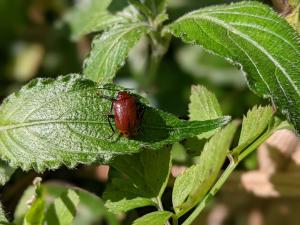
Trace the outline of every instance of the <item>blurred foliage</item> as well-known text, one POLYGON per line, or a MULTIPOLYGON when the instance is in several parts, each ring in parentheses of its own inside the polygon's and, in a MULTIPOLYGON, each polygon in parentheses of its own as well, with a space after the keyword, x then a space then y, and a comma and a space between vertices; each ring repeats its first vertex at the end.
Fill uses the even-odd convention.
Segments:
POLYGON ((79 46, 69 40, 69 36, 68 27, 59 23, 61 16, 71 5, 68 1, 56 0, 43 1, 35 0, 26 1, 18 0, 0 1, 0 31, 0 96, 2 98, 20 87, 20 86, 36 76, 43 77, 51 77, 70 72, 80 72, 81 62, 77 49, 79 46))

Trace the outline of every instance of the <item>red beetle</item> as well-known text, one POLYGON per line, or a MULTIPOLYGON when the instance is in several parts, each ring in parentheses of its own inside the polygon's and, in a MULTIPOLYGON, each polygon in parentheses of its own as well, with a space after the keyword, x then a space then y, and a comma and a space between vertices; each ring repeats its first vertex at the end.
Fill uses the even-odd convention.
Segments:
POLYGON ((127 92, 123 91, 120 91, 117 96, 116 99, 112 99, 108 97, 104 97, 112 100, 112 109, 114 114, 109 116, 108 120, 112 130, 114 131, 109 119, 111 117, 113 117, 115 122, 116 127, 122 135, 128 138, 131 138, 137 135, 140 128, 141 122, 143 116, 143 112, 144 110, 142 109, 140 104, 134 96, 127 92))

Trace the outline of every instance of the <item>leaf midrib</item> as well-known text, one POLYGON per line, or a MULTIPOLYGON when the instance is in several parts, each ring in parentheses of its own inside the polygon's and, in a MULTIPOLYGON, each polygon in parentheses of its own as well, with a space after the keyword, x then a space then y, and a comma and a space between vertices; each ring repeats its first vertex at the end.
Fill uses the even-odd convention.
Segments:
POLYGON ((13 124, 5 125, 4 126, 0 125, 0 132, 8 130, 21 128, 33 126, 40 125, 50 124, 55 123, 55 124, 60 123, 62 124, 67 123, 65 124, 74 123, 92 124, 105 124, 106 122, 97 121, 87 120, 49 120, 45 121, 39 121, 25 122, 17 124, 13 124))
MULTIPOLYGON (((103 121, 83 120, 47 120, 45 121, 36 121, 17 123, 19 124, 0 125, 0 132, 1 132, 9 130, 21 128, 33 126, 43 125, 52 124, 68 124, 72 123, 93 124, 104 124, 108 123, 103 121)), ((217 124, 223 123, 225 124, 229 119, 229 117, 224 117, 220 119, 215 119, 215 121, 211 120, 212 123, 208 125, 207 123, 202 123, 195 126, 188 125, 175 128, 176 127, 150 126, 142 126, 145 128, 165 130, 169 130, 178 131, 186 129, 195 129, 209 126, 213 126, 217 124)))

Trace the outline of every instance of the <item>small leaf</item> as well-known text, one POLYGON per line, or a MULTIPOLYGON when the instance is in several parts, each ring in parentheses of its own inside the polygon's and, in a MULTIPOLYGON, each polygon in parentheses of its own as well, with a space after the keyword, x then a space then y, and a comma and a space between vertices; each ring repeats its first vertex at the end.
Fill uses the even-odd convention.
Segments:
POLYGON ((3 185, 9 180, 11 176, 15 171, 15 169, 9 166, 8 163, 1 160, 0 161, 0 185, 3 185))
POLYGON ((166 224, 167 221, 172 217, 172 213, 167 211, 157 211, 144 215, 143 217, 139 218, 133 222, 133 225, 162 225, 166 224))
POLYGON ((6 99, 0 107, 0 155, 4 160, 9 161, 11 166, 15 168, 20 167, 25 170, 32 168, 39 171, 56 168, 63 164, 72 167, 79 163, 103 162, 108 163, 114 156, 135 153, 147 148, 153 150, 161 149, 165 145, 174 143, 186 138, 198 135, 203 132, 209 131, 226 124, 230 118, 226 117, 205 121, 186 121, 180 120, 175 116, 150 107, 141 103, 144 108, 144 114, 139 134, 133 140, 116 134, 110 138, 112 131, 109 125, 107 115, 110 111, 112 102, 98 95, 115 97, 117 92, 113 85, 108 89, 78 75, 61 76, 56 79, 38 79, 34 80, 19 91, 6 99))
POLYGON ((112 82, 115 76, 118 69, 124 64, 127 57, 131 48, 135 45, 142 36, 148 32, 149 28, 147 24, 142 22, 135 22, 129 21, 129 22, 116 26, 104 33, 100 36, 96 36, 92 44, 92 49, 89 56, 85 59, 84 64, 84 76, 96 82, 103 83, 112 82))
POLYGON ((104 198, 108 200, 105 206, 115 213, 121 212, 125 212, 132 209, 149 205, 157 206, 153 199, 161 198, 167 184, 171 166, 171 162, 170 149, 163 149, 159 151, 153 151, 147 150, 135 155, 118 157, 113 161, 111 165, 118 170, 121 175, 121 177, 125 175, 126 179, 117 178, 113 178, 111 183, 108 186, 104 194, 104 198))
POLYGON ((74 190, 70 189, 69 190, 61 195, 60 198, 56 199, 53 204, 50 205, 48 210, 46 219, 48 225, 68 225, 72 224, 72 220, 73 221, 76 214, 76 209, 79 203, 79 196, 74 190))
POLYGON ((270 123, 273 117, 272 107, 268 106, 269 107, 254 106, 247 114, 243 119, 242 128, 238 145, 239 145, 236 149, 234 153, 239 154, 241 150, 242 149, 249 145, 261 134, 262 134, 270 123))
POLYGON ((69 23, 71 27, 73 38, 78 38, 83 35, 86 34, 97 31, 100 31, 106 28, 108 28, 125 20, 126 19, 119 15, 114 15, 107 10, 113 0, 88 0, 86 1, 81 1, 71 10, 67 13, 65 17, 65 21, 69 23))
POLYGON ((198 203, 205 195, 215 181, 220 171, 225 159, 234 135, 236 131, 237 127, 237 123, 233 122, 224 128, 219 131, 205 144, 204 149, 201 154, 199 160, 197 164, 187 169, 183 174, 176 178, 173 190, 172 198, 173 204, 176 214, 180 213, 180 211, 186 211, 190 209, 198 203))
MULTIPOLYGON (((199 86, 192 86, 190 101, 189 108, 189 117, 191 121, 198 120, 198 121, 205 120, 215 119, 220 117, 223 115, 222 112, 220 105, 215 95, 203 86, 197 85, 199 86)), ((215 132, 217 130, 213 131, 212 131, 198 135, 198 139, 204 138, 208 138, 212 136, 215 132)))
POLYGON ((33 201, 30 206, 29 210, 27 211, 25 216, 23 225, 42 225, 44 224, 45 216, 45 211, 46 203, 44 197, 44 192, 43 188, 40 184, 39 178, 36 178, 37 183, 36 186, 35 195, 33 201))
POLYGON ((180 18, 169 26, 168 29, 174 36, 182 38, 184 42, 198 44, 202 46, 213 53, 217 54, 234 63, 241 65, 243 70, 246 72, 249 85, 252 91, 265 98, 272 98, 274 103, 287 117, 293 124, 300 134, 300 79, 299 75, 300 71, 300 67, 296 66, 300 64, 300 40, 297 33, 286 21, 267 6, 257 2, 247 1, 228 5, 221 5, 205 8, 191 12, 180 18))

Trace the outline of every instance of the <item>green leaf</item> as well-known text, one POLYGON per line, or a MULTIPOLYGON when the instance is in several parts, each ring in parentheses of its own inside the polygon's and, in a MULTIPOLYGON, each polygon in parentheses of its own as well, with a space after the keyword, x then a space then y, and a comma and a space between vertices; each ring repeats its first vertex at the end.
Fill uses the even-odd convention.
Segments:
POLYGON ((76 216, 72 223, 73 225, 92 224, 97 223, 101 224, 101 222, 105 220, 108 224, 113 225, 118 225, 117 218, 113 214, 108 212, 104 205, 103 200, 94 194, 79 188, 73 187, 68 187, 64 184, 60 183, 48 182, 50 183, 43 183, 44 187, 47 192, 47 198, 57 198, 61 195, 66 192, 70 189, 74 191, 78 194, 80 203, 77 205, 76 216))
POLYGON ((31 205, 30 209, 26 215, 24 219, 24 225, 43 225, 44 223, 44 217, 45 203, 44 199, 38 198, 38 199, 34 201, 35 202, 31 205))
MULTIPOLYGON (((192 86, 189 108, 189 117, 191 121, 198 120, 198 121, 205 120, 215 119, 220 117, 223 115, 222 112, 220 105, 215 95, 203 86, 197 85, 199 86, 192 86)), ((215 132, 216 130, 208 132, 198 135, 198 139, 204 138, 208 138, 212 136, 215 132)))
POLYGON ((9 166, 7 162, 0 160, 0 185, 5 185, 5 183, 9 180, 11 176, 15 171, 15 169, 9 166))
POLYGON ((252 143, 257 137, 264 132, 272 120, 273 116, 272 107, 268 106, 268 107, 255 106, 250 110, 248 111, 246 116, 244 116, 243 120, 241 133, 240 136, 237 150, 235 150, 234 154, 239 154, 241 150, 252 143))
POLYGON ((146 150, 138 154, 127 156, 121 156, 116 158, 111 165, 119 171, 118 178, 114 177, 104 193, 104 198, 108 200, 105 206, 115 213, 128 211, 132 209, 149 205, 157 206, 157 199, 160 199, 166 187, 168 181, 171 165, 170 149, 168 148, 157 151, 146 150), (122 175, 126 177, 126 179, 121 179, 122 175), (151 200, 155 198, 155 201, 151 200))
POLYGON ((42 225, 44 224, 45 216, 45 209, 46 205, 44 197, 44 192, 43 188, 40 184, 40 180, 37 180, 40 178, 36 178, 37 183, 35 184, 36 186, 35 194, 30 207, 28 211, 26 212, 23 225, 42 225))
POLYGON ((106 28, 108 28, 125 20, 121 15, 115 15, 109 12, 108 8, 113 0, 88 0, 86 1, 81 1, 71 10, 67 13, 65 17, 65 21, 69 23, 71 27, 73 38, 78 38, 83 35, 86 34, 97 31, 100 31, 106 28))
POLYGON ((112 82, 119 68, 124 64, 127 57, 131 48, 136 44, 141 37, 149 31, 149 28, 147 24, 142 22, 128 22, 114 27, 100 36, 96 36, 92 44, 92 49, 89 56, 85 59, 84 64, 84 68, 83 72, 85 77, 90 79, 96 82, 103 83, 112 82))
POLYGON ((79 197, 77 193, 73 190, 69 189, 69 190, 61 195, 60 198, 56 199, 53 204, 51 204, 47 212, 46 220, 48 225, 68 225, 72 224, 72 220, 73 221, 76 214, 76 209, 79 203, 79 197))
MULTIPOLYGON (((105 208, 103 200, 97 196, 91 193, 81 189, 75 187, 71 187, 65 183, 59 182, 57 183, 52 181, 47 183, 43 183, 44 194, 46 194, 45 199, 47 199, 47 207, 54 202, 54 200, 58 198, 69 191, 69 189, 74 191, 78 194, 80 201, 77 207, 76 216, 72 223, 73 225, 92 224, 96 223, 96 222, 100 223, 105 220, 108 224, 113 225, 119 225, 119 224, 115 215, 111 213, 105 208)), ((28 207, 26 202, 31 199, 34 194, 34 190, 33 186, 29 186, 24 193, 21 198, 19 202, 15 211, 14 218, 15 218, 14 223, 17 224, 21 224, 20 221, 23 220, 25 214, 28 207)))
POLYGON ((198 44, 202 46, 213 53, 217 54, 234 63, 241 65, 247 76, 248 82, 250 87, 254 92, 263 97, 271 97, 274 103, 287 117, 294 125, 296 129, 300 132, 300 93, 299 87, 300 81, 300 67, 295 66, 300 64, 300 40, 296 31, 281 17, 270 8, 260 3, 250 1, 226 5, 210 7, 191 12, 180 18, 169 26, 168 30, 174 35, 181 38, 184 42, 198 44))
MULTIPOLYGON (((127 198, 123 196, 123 199, 118 199, 114 201, 108 200, 107 201, 105 204, 105 205, 109 210, 111 212, 115 214, 119 214, 123 212, 127 212, 133 209, 139 208, 147 206, 156 206, 155 202, 148 198, 138 197, 134 197, 131 199, 127 198)), ((124 187, 120 187, 120 186, 116 188, 114 187, 109 187, 109 191, 113 194, 112 191, 120 191, 120 193, 126 194, 125 190, 124 192, 124 187)), ((111 185, 116 185, 117 181, 113 181, 113 184, 111 185)), ((131 190, 127 187, 125 188, 128 188, 128 192, 131 190)))
POLYGON ((176 178, 173 190, 172 198, 173 204, 176 214, 180 214, 187 211, 193 207, 202 199, 213 184, 218 176, 225 159, 235 133, 237 128, 237 122, 232 122, 224 128, 219 131, 205 144, 204 149, 201 154, 198 163, 189 168, 181 175, 176 178))
POLYGON ((139 218, 133 222, 133 225, 162 225, 166 224, 167 221, 171 218, 172 214, 171 212, 165 211, 157 211, 144 215, 143 217, 139 218))
POLYGON ((3 209, 3 207, 1 203, 0 204, 0 223, 4 225, 6 224, 10 224, 9 223, 6 217, 5 212, 3 209))
POLYGON ((21 224, 23 224, 24 218, 28 209, 28 203, 32 198, 35 194, 35 190, 34 186, 31 185, 24 191, 21 198, 20 199, 14 212, 14 223, 18 225, 21 224))
POLYGON ((164 146, 181 140, 216 128, 225 125, 231 119, 226 117, 205 121, 186 121, 180 120, 175 116, 142 104, 144 108, 144 114, 139 134, 133 139, 122 137, 117 133, 110 138, 112 131, 109 125, 107 115, 110 111, 112 102, 99 96, 103 95, 112 97, 116 96, 117 90, 113 85, 106 89, 107 86, 100 86, 95 82, 85 79, 78 75, 61 76, 56 79, 35 79, 18 92, 5 99, 0 108, 0 155, 2 159, 9 161, 11 166, 15 168, 20 167, 26 170, 33 168, 38 171, 42 171, 46 169, 53 169, 63 164, 72 168, 79 163, 108 162, 117 155, 134 153, 146 148, 154 150, 160 149, 164 146))

